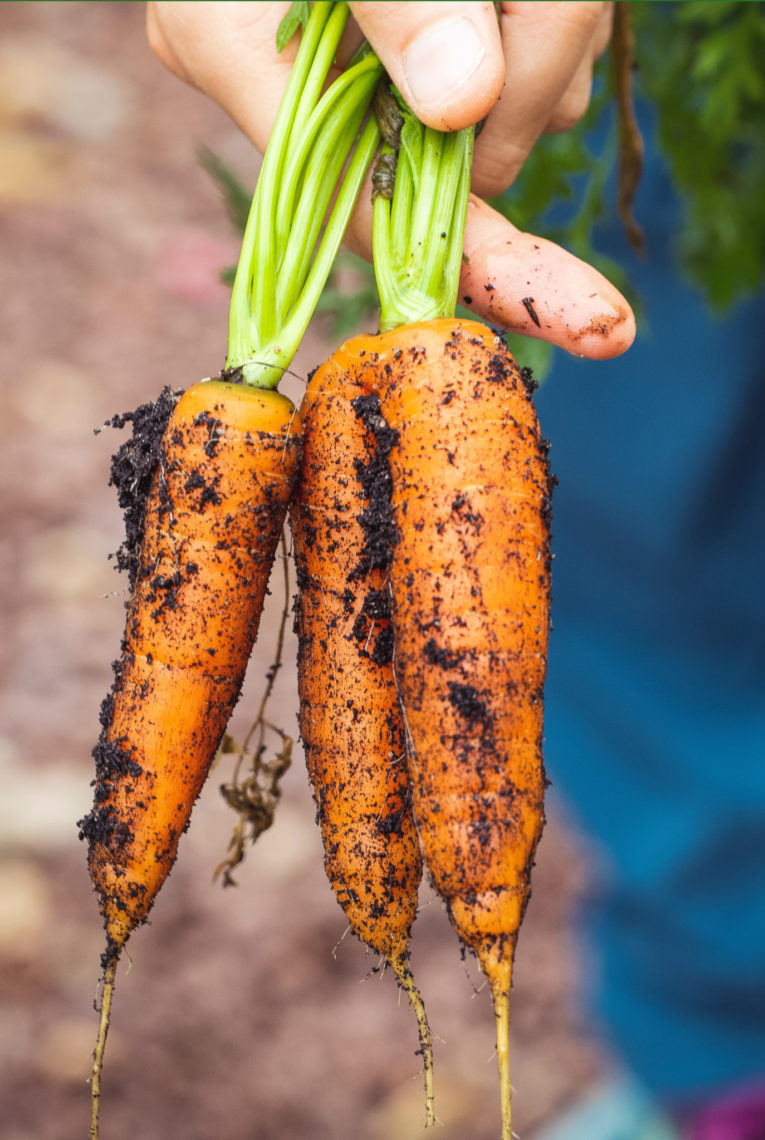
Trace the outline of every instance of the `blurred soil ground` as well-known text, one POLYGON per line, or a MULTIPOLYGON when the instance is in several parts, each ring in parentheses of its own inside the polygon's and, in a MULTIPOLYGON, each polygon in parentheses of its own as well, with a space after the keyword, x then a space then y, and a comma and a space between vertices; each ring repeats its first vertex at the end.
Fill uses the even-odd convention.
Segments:
MULTIPOLYGON (((218 268, 234 261, 238 250, 216 190, 196 161, 195 148, 206 143, 253 183, 259 158, 220 110, 164 72, 145 46, 142 3, 0 4, 0 381, 3 391, 3 442, 0 448, 0 585, 4 611, 0 668, 0 1140, 70 1140, 87 1135, 96 989, 102 932, 74 822, 90 807, 91 750, 123 623, 124 586, 107 558, 121 541, 121 517, 107 479, 109 457, 122 436, 92 431, 108 417, 155 396, 163 385, 183 386, 220 368, 225 350, 228 293, 216 280, 218 268)), ((422 1103, 414 1020, 389 977, 351 936, 325 879, 311 799, 299 751, 273 828, 251 852, 234 891, 210 882, 234 821, 216 791, 228 768, 215 773, 195 811, 176 869, 120 971, 104 1081, 102 1140, 305 1140, 414 1140, 422 1134, 422 1103)), ((582 970, 571 916, 586 883, 579 849, 555 812, 543 841, 518 959, 511 1021, 516 1131, 525 1138, 597 1077, 605 1062, 576 1013, 582 970)), ((494 1140, 499 1126, 490 998, 473 963, 464 961, 440 905, 426 890, 414 932, 413 965, 435 1030, 437 1107, 442 1140, 494 1140)), ((276 590, 232 725, 235 737, 244 735, 270 660, 280 603, 276 590)), ((294 642, 290 639, 272 716, 296 733, 294 642)), ((321 331, 310 333, 293 367, 302 376, 331 350, 321 331)), ((302 385, 293 379, 286 391, 299 399, 302 385)))

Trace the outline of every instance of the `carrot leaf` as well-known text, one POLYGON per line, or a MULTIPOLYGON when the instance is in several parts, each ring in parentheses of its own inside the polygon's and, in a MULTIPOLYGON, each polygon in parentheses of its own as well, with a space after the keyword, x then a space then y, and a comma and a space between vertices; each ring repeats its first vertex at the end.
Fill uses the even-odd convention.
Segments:
POLYGON ((278 27, 276 39, 277 51, 281 53, 299 29, 305 28, 310 17, 311 9, 309 0, 294 0, 278 27))

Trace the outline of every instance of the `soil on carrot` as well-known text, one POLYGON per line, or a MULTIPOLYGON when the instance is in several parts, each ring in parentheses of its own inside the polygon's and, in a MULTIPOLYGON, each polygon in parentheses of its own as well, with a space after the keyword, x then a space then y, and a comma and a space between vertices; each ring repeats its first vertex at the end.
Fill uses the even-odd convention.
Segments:
POLYGON ((147 501, 153 481, 159 467, 161 440, 173 409, 182 392, 165 386, 157 399, 143 404, 131 412, 114 415, 106 426, 121 430, 131 423, 132 433, 115 452, 111 463, 109 485, 116 487, 118 503, 124 514, 125 538, 115 555, 118 570, 127 572, 131 591, 136 584, 147 501))
POLYGON ((357 473, 363 494, 367 503, 359 518, 365 537, 365 545, 360 557, 357 569, 351 573, 364 575, 371 569, 386 569, 390 562, 392 550, 396 540, 396 532, 391 510, 392 479, 389 460, 390 452, 397 440, 399 434, 388 425, 382 413, 379 398, 375 393, 354 398, 352 405, 357 415, 373 438, 368 461, 357 465, 357 473))
MULTIPOLYGON (((157 399, 141 404, 133 411, 113 415, 98 432, 107 428, 122 429, 131 424, 131 435, 122 443, 112 457, 108 484, 116 488, 118 505, 122 509, 125 534, 123 541, 113 556, 117 570, 127 572, 131 592, 135 586, 138 574, 147 500, 160 464, 161 442, 165 429, 181 391, 165 386, 157 399)), ((113 678, 111 687, 102 702, 99 714, 101 733, 91 753, 95 762, 94 805, 90 812, 78 822, 79 839, 87 841, 90 849, 99 844, 118 850, 131 842, 132 832, 127 821, 116 822, 112 811, 102 804, 108 798, 112 781, 125 776, 140 777, 142 769, 132 756, 130 751, 105 736, 113 715, 115 695, 124 661, 124 641, 123 657, 112 662, 113 678)), ((104 967, 113 959, 113 947, 108 944, 101 961, 104 967)))
MULTIPOLYGON (((142 404, 133 411, 113 415, 103 428, 123 429, 132 424, 131 434, 118 448, 111 459, 109 485, 116 488, 118 505, 122 509, 125 532, 123 542, 113 556, 118 570, 127 572, 131 592, 135 586, 138 574, 147 500, 160 463, 161 440, 173 409, 181 392, 165 386, 157 399, 142 404)), ((115 695, 124 661, 124 656, 112 662, 113 680, 99 711, 100 734, 92 753, 95 764, 94 805, 89 813, 78 821, 79 839, 87 841, 90 851, 96 845, 103 845, 117 851, 132 842, 133 834, 128 822, 116 820, 112 811, 104 805, 113 782, 126 776, 139 777, 143 771, 129 750, 117 742, 108 740, 106 735, 113 716, 115 695)), ((100 961, 104 968, 114 959, 116 949, 109 941, 100 961)), ((137 899, 140 888, 134 884, 131 890, 137 899)))

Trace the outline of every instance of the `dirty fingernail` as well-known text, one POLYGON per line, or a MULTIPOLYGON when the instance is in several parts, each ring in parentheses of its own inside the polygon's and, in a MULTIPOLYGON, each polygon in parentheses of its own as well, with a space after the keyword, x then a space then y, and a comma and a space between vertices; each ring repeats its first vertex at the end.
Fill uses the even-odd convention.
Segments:
POLYGON ((473 77, 486 55, 485 46, 474 24, 466 17, 450 17, 422 30, 405 51, 403 58, 404 73, 415 109, 429 107, 448 100, 473 77))

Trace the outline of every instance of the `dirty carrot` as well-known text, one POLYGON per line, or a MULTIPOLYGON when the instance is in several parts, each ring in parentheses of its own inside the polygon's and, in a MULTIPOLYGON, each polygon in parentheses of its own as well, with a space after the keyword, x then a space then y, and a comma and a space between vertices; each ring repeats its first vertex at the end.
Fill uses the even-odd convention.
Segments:
POLYGON ((426 1124, 434 1124, 431 1039, 424 1008, 408 965, 409 935, 417 910, 422 861, 411 806, 404 733, 392 665, 392 633, 387 582, 389 547, 379 529, 380 513, 390 514, 383 474, 387 459, 369 422, 375 423, 375 409, 364 389, 339 382, 335 390, 323 387, 321 369, 300 408, 304 421, 304 461, 291 515, 299 588, 297 611, 300 729, 322 834, 326 874, 353 932, 390 965, 411 1002, 418 1022, 426 1088, 426 1124))
POLYGON ((395 675, 406 723, 414 811, 428 873, 462 942, 475 953, 490 985, 495 1013, 503 1140, 512 1136, 508 1043, 509 1001, 514 950, 530 887, 530 873, 544 821, 543 694, 549 633, 551 476, 526 377, 501 340, 481 324, 451 320, 457 300, 469 187, 473 128, 446 136, 423 126, 401 105, 402 121, 383 150, 394 151, 400 138, 392 198, 388 171, 374 202, 374 255, 382 306, 373 377, 385 420, 398 439, 391 451, 392 517, 396 532, 390 569, 395 675))
POLYGON ((131 531, 120 561, 130 570, 131 591, 121 657, 116 664, 114 687, 102 706, 93 809, 79 827, 89 846, 89 866, 105 925, 104 986, 92 1078, 91 1138, 98 1137, 101 1074, 117 961, 130 934, 145 919, 175 859, 176 850, 237 698, 257 629, 268 580, 298 470, 301 445, 301 419, 288 399, 274 390, 298 346, 324 284, 380 136, 374 118, 362 125, 382 67, 375 57, 362 57, 321 94, 348 16, 347 4, 317 3, 311 11, 256 188, 232 295, 227 363, 219 378, 195 384, 184 394, 165 393, 159 405, 133 413, 134 439, 116 465, 140 458, 146 485, 144 499, 125 492, 131 531), (289 222, 304 215, 306 199, 318 213, 323 233, 289 222), (290 197, 288 222, 278 213, 286 178, 300 186, 290 197), (325 137, 332 138, 332 159, 326 156, 325 137), (134 431, 154 421, 155 432, 134 431), (147 478, 146 456, 154 460, 147 478))
POLYGON ((446 136, 422 127, 391 95, 382 114, 386 143, 375 177, 374 256, 381 301, 381 334, 351 339, 321 368, 309 386, 304 404, 362 393, 379 401, 380 440, 389 457, 390 511, 380 522, 380 541, 389 545, 387 585, 393 634, 393 669, 402 710, 414 815, 427 870, 464 945, 474 952, 490 984, 496 1020, 503 1140, 512 1136, 507 1033, 513 954, 529 891, 530 869, 543 825, 542 695, 547 656, 550 585, 550 476, 546 452, 530 397, 529 378, 518 368, 501 339, 481 324, 454 319, 468 194, 473 129, 446 136))

